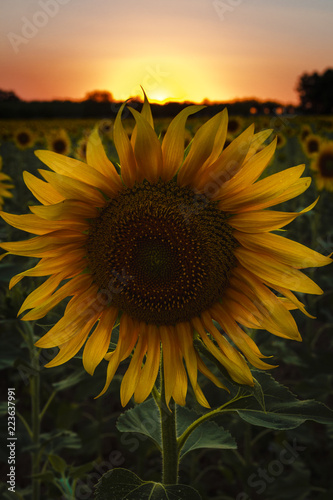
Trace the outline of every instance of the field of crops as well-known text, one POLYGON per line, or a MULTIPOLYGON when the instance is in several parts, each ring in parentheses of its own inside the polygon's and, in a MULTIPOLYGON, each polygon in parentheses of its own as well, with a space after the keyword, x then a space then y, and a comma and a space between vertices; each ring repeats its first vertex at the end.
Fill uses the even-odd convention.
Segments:
MULTIPOLYGON (((102 362, 92 377, 84 371, 80 353, 66 364, 49 369, 43 367, 57 353, 57 347, 39 352, 32 344, 60 318, 65 306, 59 305, 42 320, 23 322, 16 317, 23 300, 44 280, 26 277, 9 292, 8 283, 15 274, 33 266, 36 262, 29 258, 9 255, 0 262, 0 340, 2 380, 1 385, 5 395, 8 387, 15 388, 16 402, 17 469, 22 470, 15 494, 7 491, 8 452, 3 447, 0 491, 6 499, 31 499, 31 455, 35 459, 33 473, 41 482, 42 499, 91 499, 94 486, 103 473, 114 467, 126 467, 145 480, 159 481, 161 467, 159 451, 146 436, 119 432, 115 424, 123 409, 118 398, 122 366, 104 397, 94 399, 104 385, 105 367, 102 362), (41 417, 36 425, 36 411, 41 417)), ((205 500, 327 500, 333 497, 333 479, 331 469, 333 458, 333 424, 323 425, 308 421, 296 428, 278 430, 247 424, 234 412, 219 418, 218 423, 230 431, 237 441, 237 449, 215 449, 203 448, 187 454, 181 464, 181 483, 194 486, 205 500), (285 462, 281 458, 287 448, 290 460, 285 462)), ((282 211, 299 212, 319 197, 317 205, 286 227, 284 235, 325 255, 332 253, 333 239, 332 219, 333 209, 333 117, 253 115, 249 117, 230 116, 227 143, 254 121, 257 132, 267 128, 273 129, 267 144, 277 135, 278 139, 276 154, 264 175, 271 174, 296 165, 305 164, 304 176, 312 176, 311 186, 301 195, 275 208, 282 211)), ((303 315, 298 310, 294 314, 304 342, 298 343, 276 337, 262 330, 252 333, 262 352, 274 353, 273 364, 278 364, 271 374, 301 399, 315 399, 333 408, 332 334, 333 330, 333 274, 330 266, 306 271, 324 291, 324 295, 314 296, 297 295, 315 319, 303 315)), ((33 152, 38 149, 49 149, 84 161, 87 138, 96 125, 109 158, 117 164, 116 150, 112 142, 113 124, 111 120, 54 120, 0 121, 0 144, 1 172, 11 177, 6 183, 12 185, 0 199, 3 211, 15 214, 27 214, 36 201, 23 182, 23 171, 38 175, 38 168, 45 168, 33 152)), ((0 241, 17 241, 26 238, 27 234, 0 221, 0 241)), ((205 118, 188 118, 185 141, 188 145, 205 118)), ((208 400, 214 401, 217 389, 204 379, 202 385, 208 400)), ((155 120, 155 129, 162 138, 170 120, 155 120)), ((123 123, 129 136, 133 131, 134 122, 130 118, 123 123)), ((187 397, 188 407, 201 411, 191 394, 187 397)), ((7 421, 3 418, 1 430, 3 436, 7 436, 7 421)), ((2 415, 7 415, 7 403, 1 403, 2 415)), ((133 400, 126 409, 133 407, 133 400)))

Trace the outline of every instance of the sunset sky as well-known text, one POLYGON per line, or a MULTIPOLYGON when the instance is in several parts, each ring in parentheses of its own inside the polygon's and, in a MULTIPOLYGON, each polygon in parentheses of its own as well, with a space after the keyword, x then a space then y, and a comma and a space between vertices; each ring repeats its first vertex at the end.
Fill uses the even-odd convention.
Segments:
POLYGON ((140 94, 141 84, 151 100, 176 99, 200 102, 205 98, 222 101, 249 97, 278 100, 283 103, 297 103, 298 95, 295 89, 298 78, 304 72, 322 71, 333 66, 333 0, 327 0, 140 0, 1 0, 0 30, 1 34, 0 56, 1 60, 0 89, 14 91, 21 98, 27 100, 82 99, 87 92, 97 89, 109 90, 117 101, 140 94))

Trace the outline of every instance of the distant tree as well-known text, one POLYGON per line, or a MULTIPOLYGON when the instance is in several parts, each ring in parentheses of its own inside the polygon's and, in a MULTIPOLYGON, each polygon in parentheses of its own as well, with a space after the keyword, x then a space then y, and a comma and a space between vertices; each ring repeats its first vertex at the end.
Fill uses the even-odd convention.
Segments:
POLYGON ((94 91, 88 92, 85 97, 84 100, 88 100, 96 102, 112 102, 113 98, 112 94, 108 91, 104 90, 96 90, 94 91))
POLYGON ((8 91, 2 90, 0 88, 0 101, 6 102, 11 101, 20 101, 19 97, 12 91, 8 91))
POLYGON ((300 98, 300 104, 304 111, 307 111, 316 114, 327 114, 333 112, 333 69, 327 69, 322 75, 315 72, 311 74, 305 73, 300 76, 296 90, 299 94, 300 98))

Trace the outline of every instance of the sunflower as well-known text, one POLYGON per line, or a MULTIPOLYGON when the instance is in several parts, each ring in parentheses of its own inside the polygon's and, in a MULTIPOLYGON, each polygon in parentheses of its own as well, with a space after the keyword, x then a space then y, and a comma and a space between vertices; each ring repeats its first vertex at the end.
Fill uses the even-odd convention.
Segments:
POLYGON ((7 175, 2 172, 2 158, 0 155, 0 208, 1 210, 4 203, 4 198, 9 198, 13 196, 8 190, 14 187, 12 184, 7 184, 6 181, 11 181, 11 178, 7 175))
POLYGON ((277 143, 276 145, 277 149, 282 149, 286 144, 287 140, 284 134, 281 131, 276 133, 277 143))
POLYGON ((228 121, 228 133, 234 136, 235 135, 239 133, 243 127, 244 123, 244 121, 241 117, 237 116, 232 116, 228 121))
POLYGON ((52 151, 60 154, 67 155, 70 153, 72 145, 71 144, 71 140, 68 134, 64 128, 59 130, 52 131, 48 134, 47 138, 47 148, 52 151))
POLYGON ((315 179, 318 190, 325 190, 333 192, 333 141, 327 141, 321 143, 320 147, 318 152, 311 162, 310 167, 314 172, 315 179))
POLYGON ((98 124, 98 129, 101 136, 104 137, 111 139, 112 139, 113 127, 113 123, 112 121, 107 119, 102 119, 98 124))
POLYGON ((34 132, 28 128, 27 127, 23 127, 16 130, 13 135, 14 141, 18 149, 24 150, 30 148, 32 148, 35 144, 36 140, 36 136, 34 132))
POLYGON ((45 282, 32 292, 21 306, 19 314, 29 309, 22 320, 39 320, 63 299, 71 297, 60 320, 35 344, 42 348, 59 347, 59 352, 47 366, 52 367, 65 363, 83 347, 83 367, 91 375, 103 359, 107 361, 106 382, 99 396, 105 393, 121 362, 132 356, 121 383, 120 395, 123 406, 133 397, 137 403, 144 401, 151 392, 158 375, 162 351, 166 403, 185 404, 189 378, 198 403, 210 407, 198 383, 198 370, 219 387, 225 387, 203 361, 200 351, 209 352, 227 371, 235 382, 251 386, 254 382, 248 362, 259 370, 272 368, 253 340, 241 327, 262 328, 280 337, 300 341, 301 337, 290 310, 297 309, 309 315, 292 291, 321 295, 322 290, 299 269, 330 264, 330 259, 300 244, 273 233, 313 207, 315 203, 298 213, 277 212, 265 209, 290 199, 305 191, 311 182, 311 178, 301 178, 305 166, 299 165, 258 181, 258 179, 275 152, 276 139, 260 152, 256 152, 272 131, 254 133, 254 126, 249 127, 224 150, 228 121, 226 109, 213 117, 198 130, 184 159, 185 121, 203 106, 190 106, 181 111, 171 122, 161 144, 155 132, 149 102, 145 99, 141 112, 130 108, 137 124, 130 139, 121 123, 123 104, 114 123, 114 142, 119 156, 120 174, 106 156, 97 130, 93 131, 87 144, 87 163, 47 151, 37 151, 36 156, 52 170, 40 169, 42 180, 25 171, 24 178, 27 186, 42 205, 30 206, 31 214, 21 216, 1 213, 6 222, 37 236, 25 241, 0 244, 10 254, 41 258, 36 266, 13 277, 10 283, 11 288, 25 276, 48 276, 45 282), (116 343, 115 350, 109 350, 111 337, 116 343))
POLYGON ((321 142, 322 142, 322 138, 318 135, 314 134, 309 134, 305 139, 305 140, 301 142, 302 147, 306 155, 310 158, 312 158, 318 154, 321 142))

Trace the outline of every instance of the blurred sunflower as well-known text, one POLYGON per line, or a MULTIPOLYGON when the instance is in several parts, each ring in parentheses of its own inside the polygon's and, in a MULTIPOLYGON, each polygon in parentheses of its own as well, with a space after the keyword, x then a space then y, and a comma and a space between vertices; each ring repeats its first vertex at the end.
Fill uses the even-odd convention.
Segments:
POLYGON ((84 161, 86 161, 86 156, 87 146, 89 138, 90 132, 89 135, 81 137, 77 143, 76 146, 74 153, 74 156, 78 159, 84 161))
POLYGON ((304 125, 303 124, 299 132, 299 140, 303 142, 306 138, 309 135, 313 133, 312 128, 307 124, 304 125))
POLYGON ((228 133, 234 136, 235 135, 237 134, 243 129, 244 121, 241 117, 236 116, 232 116, 228 121, 228 133))
POLYGON ((162 347, 166 403, 172 398, 177 403, 184 406, 189 379, 198 402, 205 407, 209 405, 197 381, 198 370, 219 387, 225 387, 208 368, 194 346, 199 343, 226 368, 233 380, 240 384, 254 385, 248 362, 259 370, 271 368, 255 343, 240 327, 263 328, 275 335, 299 341, 301 337, 290 310, 297 308, 309 315, 292 291, 321 295, 322 290, 299 270, 307 267, 328 265, 332 260, 302 245, 270 232, 279 229, 313 207, 315 203, 298 213, 277 212, 264 209, 288 200, 305 191, 311 182, 311 178, 300 178, 305 166, 300 165, 258 180, 274 153, 276 140, 257 153, 258 149, 269 136, 271 130, 254 134, 254 126, 249 127, 224 150, 228 122, 226 109, 204 123, 195 135, 190 149, 184 160, 185 121, 203 106, 190 106, 180 112, 171 122, 161 145, 155 132, 149 102, 145 99, 141 113, 131 108, 136 124, 130 140, 122 124, 121 117, 124 104, 115 119, 114 138, 121 169, 120 176, 106 155, 96 129, 92 132, 87 147, 87 164, 52 152, 38 150, 35 155, 54 171, 40 170, 43 181, 25 171, 25 183, 42 205, 30 207, 32 215, 1 214, 10 225, 38 235, 26 241, 0 244, 8 253, 41 258, 37 266, 12 277, 10 288, 26 276, 50 276, 26 298, 18 314, 29 309, 22 320, 39 320, 66 297, 71 297, 61 318, 35 345, 44 348, 59 346, 59 353, 47 366, 51 367, 67 362, 83 347, 83 365, 90 375, 104 358, 108 363, 105 385, 100 395, 106 391, 120 363, 132 354, 131 360, 122 380, 120 392, 122 405, 126 405, 134 393, 135 402, 143 402, 152 390, 158 374, 162 347), (110 338, 117 339, 116 349, 109 351, 110 338), (111 333, 119 323, 119 337, 111 333))
POLYGON ((36 136, 34 132, 28 128, 27 127, 23 127, 16 130, 13 135, 13 138, 16 145, 18 149, 24 150, 30 148, 34 146, 36 141, 36 136))
POLYGON ((321 142, 319 150, 317 154, 313 159, 309 167, 313 170, 316 183, 318 190, 326 189, 328 191, 333 192, 333 141, 321 142))
POLYGON ((12 189, 14 186, 11 184, 7 184, 6 181, 11 181, 11 178, 7 175, 2 172, 2 158, 0 155, 0 208, 1 210, 4 203, 4 198, 9 198, 13 196, 8 189, 12 189))
POLYGON ((113 123, 112 121, 107 119, 102 119, 98 124, 98 129, 101 136, 104 137, 111 139, 112 139, 113 127, 113 123))
POLYGON ((72 145, 71 144, 71 140, 66 130, 64 128, 59 130, 52 131, 46 136, 47 144, 47 149, 56 153, 64 155, 68 155, 70 153, 72 145))
POLYGON ((322 142, 322 138, 318 135, 314 134, 309 134, 305 139, 305 140, 301 142, 302 147, 306 155, 310 158, 312 158, 318 154, 321 142, 322 142))
POLYGON ((277 142, 276 145, 277 149, 282 149, 285 145, 287 141, 285 135, 281 132, 277 132, 276 134, 276 138, 277 142))

